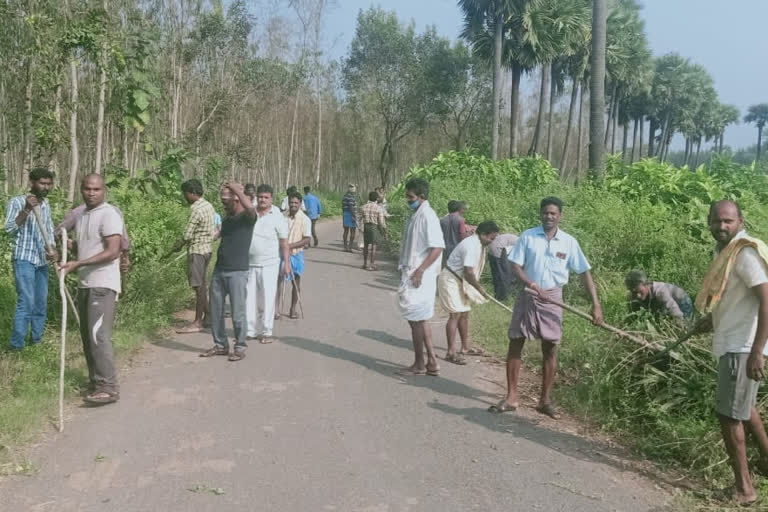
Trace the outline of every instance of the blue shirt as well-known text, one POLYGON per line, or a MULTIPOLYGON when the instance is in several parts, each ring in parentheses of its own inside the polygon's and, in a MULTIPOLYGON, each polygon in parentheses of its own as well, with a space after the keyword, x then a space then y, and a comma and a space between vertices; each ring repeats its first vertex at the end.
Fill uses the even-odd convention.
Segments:
POLYGON ((522 266, 529 279, 542 289, 560 288, 567 284, 570 271, 580 274, 592 269, 575 238, 559 229, 553 238, 548 240, 542 226, 524 231, 508 258, 511 262, 522 266))
MULTIPOLYGON (((27 197, 23 195, 12 198, 7 205, 4 229, 12 238, 12 260, 21 260, 26 261, 36 266, 43 266, 47 264, 44 240, 41 235, 34 214, 30 212, 24 223, 20 227, 16 223, 16 218, 25 205, 27 197)), ((49 201, 45 198, 40 205, 40 212, 49 240, 53 241, 53 226, 49 201)))
POLYGON ((315 195, 311 194, 306 194, 303 199, 305 208, 306 208, 306 213, 310 219, 315 220, 321 215, 322 211, 322 205, 319 199, 315 195))

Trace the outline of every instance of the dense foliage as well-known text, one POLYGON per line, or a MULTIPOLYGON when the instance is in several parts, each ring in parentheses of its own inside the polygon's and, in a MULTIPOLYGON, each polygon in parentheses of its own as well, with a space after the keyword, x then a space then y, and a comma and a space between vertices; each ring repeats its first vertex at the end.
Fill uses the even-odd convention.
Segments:
MULTIPOLYGON (((556 171, 543 159, 528 158, 495 162, 471 153, 446 153, 438 157, 429 165, 413 169, 408 176, 423 176, 431 181, 430 203, 443 215, 449 200, 458 199, 468 202, 467 218, 473 225, 489 218, 497 221, 503 229, 518 233, 538 224, 538 201, 548 195, 558 195, 566 202, 562 227, 578 239, 593 267, 607 322, 640 331, 640 335, 664 343, 676 335, 669 326, 655 324, 648 318, 628 319, 623 278, 629 269, 644 269, 653 279, 676 283, 694 296, 709 263, 714 243, 705 225, 708 206, 712 200, 731 197, 741 201, 751 234, 764 238, 768 235, 768 209, 764 206, 768 191, 768 181, 751 166, 738 166, 726 160, 716 160, 710 169, 678 169, 654 160, 644 160, 628 166, 617 159, 608 160, 604 184, 598 187, 588 181, 572 187, 555 181, 556 171)), ((728 472, 712 412, 713 361, 708 351, 710 339, 702 336, 679 350, 677 359, 662 365, 648 364, 644 354, 633 354, 636 346, 608 337, 581 320, 566 315, 565 342, 562 347, 563 377, 557 393, 578 414, 615 432, 632 434, 628 441, 653 458, 680 465, 714 478, 728 472)), ((508 315, 489 304, 474 313, 474 336, 505 352, 508 315)), ((566 300, 587 308, 588 302, 577 282, 566 286, 566 300)), ((394 212, 403 214, 402 184, 391 197, 394 212)), ((535 346, 530 353, 537 358, 535 346)))

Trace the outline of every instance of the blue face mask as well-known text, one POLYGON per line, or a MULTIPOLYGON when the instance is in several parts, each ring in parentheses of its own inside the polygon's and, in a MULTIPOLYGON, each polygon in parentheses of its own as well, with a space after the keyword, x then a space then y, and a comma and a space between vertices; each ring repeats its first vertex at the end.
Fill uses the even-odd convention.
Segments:
POLYGON ((409 208, 415 210, 416 208, 417 210, 421 203, 419 202, 421 201, 416 200, 417 201, 409 202, 408 204, 409 208))

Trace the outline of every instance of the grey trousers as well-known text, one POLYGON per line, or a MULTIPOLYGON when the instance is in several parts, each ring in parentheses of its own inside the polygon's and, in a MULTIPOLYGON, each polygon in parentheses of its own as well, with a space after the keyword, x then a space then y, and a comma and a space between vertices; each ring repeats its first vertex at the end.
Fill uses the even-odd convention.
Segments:
POLYGON ((247 325, 246 306, 248 270, 238 271, 222 271, 214 269, 212 277, 209 295, 211 325, 214 342, 218 348, 229 349, 225 323, 225 298, 229 296, 231 308, 231 316, 235 337, 235 349, 244 350, 247 345, 246 340, 246 329, 247 325))
POLYGON ((78 290, 77 300, 80 319, 80 329, 82 342, 89 373, 90 384, 94 392, 119 393, 119 388, 114 361, 114 352, 111 337, 115 313, 116 292, 106 288, 82 288, 78 290))

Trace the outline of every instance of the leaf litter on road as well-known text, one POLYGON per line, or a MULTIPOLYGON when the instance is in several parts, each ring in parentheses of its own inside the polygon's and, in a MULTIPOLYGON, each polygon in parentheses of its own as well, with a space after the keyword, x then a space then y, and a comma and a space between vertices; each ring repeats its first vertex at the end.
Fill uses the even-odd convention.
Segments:
POLYGON ((194 493, 200 494, 204 494, 209 493, 217 496, 224 495, 225 493, 224 489, 220 487, 213 487, 203 484, 198 484, 193 487, 188 488, 187 490, 194 493))

